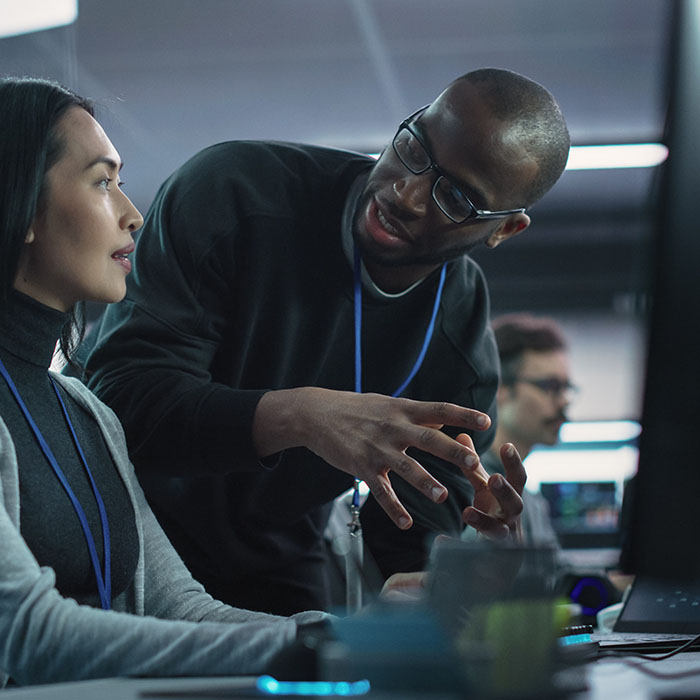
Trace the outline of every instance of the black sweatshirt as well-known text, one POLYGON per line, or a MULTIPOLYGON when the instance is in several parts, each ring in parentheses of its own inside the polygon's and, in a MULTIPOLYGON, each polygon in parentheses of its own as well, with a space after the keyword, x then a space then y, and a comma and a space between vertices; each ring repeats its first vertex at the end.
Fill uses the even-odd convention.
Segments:
MULTIPOLYGON (((251 430, 255 407, 265 390, 313 386, 344 390, 354 389, 353 272, 340 244, 343 208, 353 181, 370 170, 373 161, 363 155, 318 147, 265 142, 227 142, 203 150, 172 175, 159 190, 139 236, 125 301, 109 307, 91 340, 95 345, 87 365, 91 387, 121 417, 138 474, 154 511, 191 570, 213 595, 235 605, 279 613, 326 606, 322 537, 332 499, 351 486, 351 477, 329 466, 305 448, 287 449, 270 469, 255 458, 251 430)), ((421 369, 402 395, 408 398, 455 403, 494 414, 499 360, 488 324, 488 293, 480 268, 467 256, 450 263, 433 338, 421 369)), ((437 271, 408 293, 392 300, 364 294, 362 323, 363 391, 391 394, 409 373, 421 348, 440 277, 437 271)), ((384 574, 423 567, 426 533, 461 530, 461 510, 470 503, 470 486, 457 468, 424 454, 418 458, 451 491, 447 501, 437 506, 395 476, 391 481, 415 520, 410 531, 399 531, 371 497, 362 512, 366 543, 384 574)), ((473 435, 477 449, 484 452, 492 439, 492 430, 473 435)))

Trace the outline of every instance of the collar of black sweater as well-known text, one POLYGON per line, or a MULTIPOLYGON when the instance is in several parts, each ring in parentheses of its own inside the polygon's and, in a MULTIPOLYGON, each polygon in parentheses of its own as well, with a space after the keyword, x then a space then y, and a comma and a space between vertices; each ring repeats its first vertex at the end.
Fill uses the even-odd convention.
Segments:
POLYGON ((58 338, 64 325, 71 314, 53 309, 14 289, 0 311, 0 347, 22 361, 45 368, 50 366, 58 338))

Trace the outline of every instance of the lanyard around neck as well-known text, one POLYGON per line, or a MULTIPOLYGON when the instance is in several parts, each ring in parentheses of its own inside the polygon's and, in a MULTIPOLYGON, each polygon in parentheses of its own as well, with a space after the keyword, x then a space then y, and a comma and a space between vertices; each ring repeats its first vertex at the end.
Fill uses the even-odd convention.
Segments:
POLYGON ((0 359, 0 371, 34 434, 44 454, 68 496, 79 519, 88 548, 91 561, 96 578, 101 607, 107 611, 111 606, 111 566, 109 526, 105 506, 87 463, 86 459, 55 381, 49 376, 50 381, 57 396, 74 443, 91 485, 99 511, 103 535, 104 557, 104 575, 101 569, 94 539, 89 527, 85 513, 51 450, 21 397, 4 364, 0 359))
MULTIPOLYGON (((362 305, 361 261, 359 249, 355 245, 354 250, 354 314, 355 336, 355 391, 359 393, 362 391, 362 368, 361 345, 362 305)), ((446 263, 443 263, 430 321, 427 328, 423 344, 412 369, 404 380, 392 394, 393 398, 400 396, 420 369, 426 354, 434 331, 435 323, 440 303, 446 275, 446 263)))
MULTIPOLYGON (((362 359, 361 355, 362 345, 361 341, 362 309, 361 259, 358 246, 354 245, 354 314, 355 336, 355 392, 362 393, 362 359)), ((423 362, 433 334, 442 294, 446 275, 446 263, 443 263, 430 321, 427 327, 423 344, 412 369, 404 380, 391 395, 396 398, 401 395, 419 370, 423 362)), ((353 497, 353 505, 359 509, 359 480, 356 479, 353 497)))

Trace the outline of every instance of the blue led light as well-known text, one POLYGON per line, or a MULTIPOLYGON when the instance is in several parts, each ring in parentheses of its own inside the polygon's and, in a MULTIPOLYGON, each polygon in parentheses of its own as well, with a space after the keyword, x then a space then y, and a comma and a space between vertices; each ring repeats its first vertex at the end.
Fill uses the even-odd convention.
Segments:
POLYGON ((270 676, 260 676, 256 683, 258 691, 268 695, 324 696, 341 696, 345 697, 366 694, 370 689, 370 684, 368 680, 363 680, 352 682, 341 681, 337 682, 323 681, 279 681, 270 676))
POLYGON ((562 646, 567 646, 591 642, 592 640, 590 634, 576 634, 574 635, 570 635, 559 638, 559 644, 562 646))

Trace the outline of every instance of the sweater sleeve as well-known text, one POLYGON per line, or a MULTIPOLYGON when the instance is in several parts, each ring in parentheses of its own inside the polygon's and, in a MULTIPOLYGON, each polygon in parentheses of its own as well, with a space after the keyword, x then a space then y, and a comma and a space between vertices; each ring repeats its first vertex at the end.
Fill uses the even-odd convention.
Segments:
POLYGON ((247 620, 233 611, 217 616, 223 620, 229 618, 238 621, 227 623, 164 620, 83 606, 57 593, 53 570, 39 566, 2 505, 0 509, 0 619, 0 670, 21 685, 56 682, 113 676, 230 675, 261 672, 269 661, 297 636, 294 620, 264 618, 247 620))
MULTIPOLYGON (((142 572, 135 586, 145 585, 145 615, 95 609, 61 596, 55 587, 55 576, 50 568, 40 566, 25 543, 6 505, 12 500, 0 484, 0 628, 0 676, 8 676, 21 685, 117 676, 232 675, 261 673, 277 654, 295 639, 298 624, 323 619, 320 613, 303 613, 293 618, 282 618, 235 609, 213 600, 191 577, 161 531, 140 491, 136 493, 138 520, 143 527, 142 572)), ((9 436, 0 421, 0 474, 12 473, 8 465, 14 459, 9 436)), ((133 477, 129 480, 132 488, 136 485, 133 477)))

